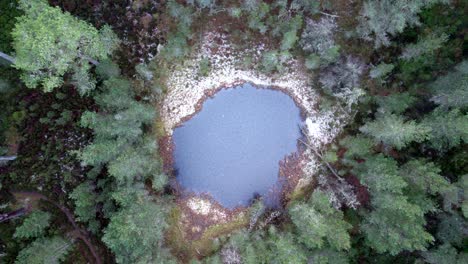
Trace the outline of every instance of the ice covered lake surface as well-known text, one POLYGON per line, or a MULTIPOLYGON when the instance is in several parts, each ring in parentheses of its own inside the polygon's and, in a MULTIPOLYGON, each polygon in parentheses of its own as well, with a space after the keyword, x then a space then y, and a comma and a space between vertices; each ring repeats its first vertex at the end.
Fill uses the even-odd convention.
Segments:
POLYGON ((249 84, 245 84, 234 88, 220 90, 213 98, 207 99, 203 104, 202 110, 173 131, 174 151, 174 163, 177 178, 181 186, 187 190, 197 193, 208 193, 222 205, 228 208, 233 208, 239 205, 246 206, 256 193, 268 200, 277 200, 278 192, 271 191, 280 185, 278 176, 279 168, 279 161, 297 150, 297 141, 300 136, 300 130, 299 125, 301 121, 300 112, 291 97, 282 92, 270 89, 258 89, 249 84))

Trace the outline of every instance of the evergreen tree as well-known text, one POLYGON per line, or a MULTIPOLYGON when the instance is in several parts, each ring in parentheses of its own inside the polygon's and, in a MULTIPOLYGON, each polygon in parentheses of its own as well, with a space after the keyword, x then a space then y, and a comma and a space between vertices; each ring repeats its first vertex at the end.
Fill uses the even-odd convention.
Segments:
POLYGON ((468 254, 463 252, 459 254, 456 249, 449 244, 443 244, 436 249, 426 252, 421 252, 425 262, 431 264, 462 264, 468 262, 468 254))
POLYGON ((296 204, 289 209, 290 216, 297 229, 297 233, 301 241, 309 248, 313 249, 317 248, 319 249, 324 248, 325 240, 331 248, 335 250, 350 249, 350 238, 347 230, 351 227, 347 222, 343 220, 343 213, 340 211, 332 207, 326 194, 316 189, 307 203, 302 202, 296 204))
POLYGON ((422 121, 423 125, 430 128, 430 132, 429 136, 428 145, 440 151, 444 151, 458 146, 464 142, 468 142, 468 114, 463 114, 458 108, 450 111, 446 111, 440 108, 437 108, 429 114, 424 117, 422 121))
POLYGON ((394 93, 390 95, 386 96, 379 96, 375 98, 379 106, 377 112, 381 115, 395 114, 398 115, 403 113, 409 108, 416 102, 416 98, 406 91, 401 93, 394 93))
POLYGON ((374 79, 378 79, 382 80, 386 78, 388 74, 390 74, 393 70, 396 67, 392 64, 380 63, 372 69, 370 70, 369 75, 370 77, 374 79))
POLYGON ((93 129, 95 136, 94 142, 83 149, 79 154, 80 158, 85 165, 100 166, 107 164, 109 173, 121 184, 130 184, 137 180, 143 180, 147 178, 153 178, 154 187, 158 189, 162 188, 166 182, 166 177, 159 173, 160 169, 160 163, 154 158, 154 154, 157 148, 156 142, 150 137, 144 136, 143 127, 152 123, 155 117, 155 112, 153 107, 137 101, 133 99, 134 93, 128 80, 118 78, 112 78, 104 82, 103 92, 96 96, 95 100, 101 108, 101 112, 87 112, 83 114, 81 121, 83 126, 93 129))
POLYGON ((345 253, 328 249, 324 249, 320 250, 315 250, 311 252, 311 256, 309 258, 308 263, 321 264, 345 264, 349 263, 348 257, 345 253))
POLYGON ((19 254, 14 264, 57 264, 64 260, 67 254, 67 253, 71 251, 72 243, 64 238, 57 236, 49 238, 41 238, 36 240, 28 246, 22 249, 19 254))
POLYGON ((163 234, 163 230, 167 227, 166 218, 168 204, 158 203, 149 200, 149 197, 142 196, 142 197, 125 206, 111 218, 111 220, 104 232, 105 233, 102 239, 106 245, 115 253, 117 263, 160 263, 161 259, 166 257, 162 248, 163 234))
POLYGON ((416 43, 407 45, 403 50, 401 56, 400 54, 400 59, 407 60, 411 60, 419 57, 423 55, 432 53, 437 50, 441 48, 448 39, 448 35, 444 33, 432 32, 426 36, 420 37, 416 43))
POLYGON ((307 253, 300 245, 296 243, 296 239, 292 233, 284 232, 279 232, 274 229, 269 229, 269 235, 266 242, 269 248, 268 256, 269 260, 268 259, 267 263, 276 263, 280 264, 295 263, 307 263, 307 253))
MULTIPOLYGON (((364 213, 364 220, 361 228, 365 234, 368 246, 373 248, 379 253, 389 252, 392 256, 397 254, 404 250, 424 250, 434 239, 424 228, 425 221, 424 214, 433 208, 429 206, 420 207, 419 203, 412 203, 410 199, 404 195, 404 191, 410 184, 403 178, 395 160, 385 157, 381 154, 366 157, 366 161, 355 165, 353 171, 360 179, 362 183, 368 187, 371 197, 372 211, 364 213)), ((411 164, 407 167, 415 166, 411 164)))
POLYGON ((309 18, 306 22, 306 26, 302 33, 300 43, 303 50, 307 52, 316 54, 323 60, 323 64, 325 65, 334 61, 338 57, 333 55, 333 51, 337 49, 338 47, 335 42, 334 37, 335 32, 337 28, 337 25, 334 18, 326 17, 322 17, 319 21, 315 21, 309 18))
POLYGON ((432 91, 433 96, 431 99, 434 103, 438 104, 442 107, 447 108, 451 108, 456 107, 463 108, 468 106, 468 61, 466 60, 456 66, 454 70, 446 75, 440 77, 429 86, 431 93, 432 91))
POLYGON ((369 0, 365 1, 361 11, 360 24, 357 30, 359 35, 363 38, 369 40, 373 40, 376 48, 390 45, 390 38, 402 32, 408 26, 416 26, 420 24, 418 17, 418 13, 424 8, 428 7, 436 3, 448 3, 447 0, 369 0))
POLYGON ((14 39, 13 44, 16 54, 14 67, 23 71, 21 78, 30 89, 41 85, 45 91, 50 91, 62 84, 64 75, 69 72, 73 73, 72 78, 79 90, 83 94, 94 88, 95 84, 93 79, 89 76, 90 62, 96 64, 98 60, 105 59, 117 47, 118 39, 107 25, 98 31, 86 22, 81 21, 67 13, 62 12, 59 7, 50 7, 45 0, 19 0, 20 8, 26 13, 18 19, 12 34, 14 39))
POLYGON ((47 227, 49 227, 51 217, 50 213, 45 212, 41 211, 36 211, 32 213, 26 218, 25 218, 21 226, 17 227, 15 232, 14 237, 22 239, 38 238, 43 236, 47 227))
POLYGON ((99 223, 96 219, 97 208, 97 204, 99 201, 99 196, 95 193, 95 189, 89 181, 86 181, 77 186, 69 196, 73 200, 75 204, 75 208, 74 212, 77 217, 76 220, 81 222, 88 223, 88 228, 92 231, 96 233, 99 227, 99 223))
POLYGON ((405 147, 412 142, 421 142, 428 138, 431 129, 423 124, 419 124, 412 120, 406 121, 403 116, 392 114, 377 117, 374 121, 369 122, 360 128, 361 132, 374 138, 375 142, 378 143, 382 142, 386 145, 394 147, 399 150, 405 147))

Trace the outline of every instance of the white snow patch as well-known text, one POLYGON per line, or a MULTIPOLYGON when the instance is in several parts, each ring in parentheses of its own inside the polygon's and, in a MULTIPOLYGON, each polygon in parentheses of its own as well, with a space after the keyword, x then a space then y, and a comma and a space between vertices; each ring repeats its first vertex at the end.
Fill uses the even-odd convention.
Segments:
POLYGON ((213 206, 212 202, 206 199, 205 199, 198 197, 193 197, 188 200, 187 205, 194 213, 205 216, 209 216, 212 220, 217 221, 226 221, 227 217, 226 213, 213 206))

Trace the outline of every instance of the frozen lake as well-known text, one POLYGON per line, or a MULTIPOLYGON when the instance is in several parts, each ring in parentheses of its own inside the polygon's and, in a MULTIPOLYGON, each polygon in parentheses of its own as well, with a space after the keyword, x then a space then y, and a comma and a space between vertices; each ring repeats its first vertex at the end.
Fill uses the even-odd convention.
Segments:
POLYGON ((299 124, 301 123, 300 110, 289 96, 279 91, 268 89, 258 89, 249 84, 219 91, 213 98, 208 99, 204 102, 202 110, 193 117, 174 130, 173 139, 175 144, 174 159, 177 178, 181 186, 196 193, 208 193, 224 206, 230 208, 240 205, 247 205, 256 193, 271 198, 271 189, 278 184, 279 161, 297 150, 297 140, 300 136, 299 124))

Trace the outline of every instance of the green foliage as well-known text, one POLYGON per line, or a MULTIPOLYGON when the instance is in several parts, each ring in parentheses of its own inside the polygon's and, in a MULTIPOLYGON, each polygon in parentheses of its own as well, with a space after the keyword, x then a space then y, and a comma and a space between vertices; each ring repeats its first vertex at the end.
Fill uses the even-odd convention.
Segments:
POLYGON ((426 193, 434 195, 446 191, 449 187, 449 182, 444 178, 440 175, 441 171, 439 167, 432 162, 428 162, 424 160, 418 159, 413 159, 404 164, 400 169, 400 174, 410 185, 414 187, 409 193, 410 194, 415 192, 426 193), (415 190, 416 187, 419 190, 415 190))
POLYGON ((381 80, 385 79, 393 70, 396 67, 392 64, 380 63, 372 69, 371 69, 369 74, 371 78, 381 80))
POLYGON ((263 54, 262 57, 261 64, 262 70, 268 73, 275 72, 273 71, 282 72, 283 70, 283 63, 285 63, 291 56, 290 52, 284 51, 279 52, 281 51, 271 50, 273 51, 268 51, 263 54))
POLYGON ((400 54, 400 59, 407 60, 411 60, 425 54, 429 54, 432 53, 438 49, 440 49, 443 45, 448 39, 448 35, 444 33, 437 33, 433 32, 425 36, 419 38, 417 43, 407 45, 403 50, 401 56, 400 54))
POLYGON ((271 72, 277 69, 277 68, 279 64, 278 52, 274 51, 269 51, 265 53, 264 53, 262 57, 262 62, 261 62, 263 67, 266 72, 271 72))
POLYGON ((68 71, 73 73, 73 79, 81 93, 85 94, 94 88, 94 82, 89 76, 89 59, 100 60, 105 59, 117 46, 118 40, 109 27, 105 26, 99 31, 88 24, 75 18, 68 13, 64 13, 57 7, 52 7, 42 0, 19 0, 20 8, 25 12, 24 16, 19 17, 12 34, 14 39, 13 45, 16 52, 16 60, 14 67, 24 71, 21 78, 29 88, 35 88, 40 85, 48 92, 59 86, 63 83, 63 77, 68 71))
POLYGON ((337 250, 350 249, 350 237, 347 231, 351 228, 351 225, 344 221, 342 212, 332 207, 326 194, 318 190, 315 190, 310 199, 307 203, 302 202, 296 204, 289 209, 289 213, 294 224, 295 224, 300 241, 304 243, 310 249, 318 248, 319 249, 323 248, 326 241, 331 248, 337 250))
POLYGON ((416 102, 416 98, 406 91, 401 93, 393 93, 387 96, 377 96, 376 100, 379 106, 377 110, 380 114, 384 115, 389 114, 394 114, 398 115, 403 113, 409 108, 416 102))
POLYGON ((73 191, 69 196, 73 200, 75 204, 75 208, 74 212, 76 216, 76 220, 82 222, 89 224, 89 229, 95 232, 98 230, 99 224, 95 219, 96 218, 97 208, 96 209, 99 196, 95 193, 95 189, 90 182, 84 182, 76 187, 73 191))
MULTIPOLYGON (((151 121, 154 116, 154 110, 142 104, 137 102, 132 98, 134 95, 129 82, 126 79, 114 78, 104 82, 104 91, 94 99, 107 114, 92 112, 86 112, 82 117, 81 123, 85 127, 92 128, 99 143, 103 141, 103 145, 111 146, 105 143, 116 141, 114 145, 120 146, 124 144, 128 141, 132 142, 137 140, 143 134, 142 125, 151 121), (114 140, 118 138, 122 140, 114 140)), ((108 162, 109 158, 102 157, 95 155, 96 160, 87 157, 92 154, 85 150, 83 154, 83 160, 86 164, 93 165, 97 165, 104 162, 108 162)), ((114 150, 109 153, 113 153, 118 150, 114 150)))
POLYGON ((191 8, 180 4, 176 1, 174 0, 171 0, 167 1, 167 6, 169 14, 172 17, 178 19, 179 22, 186 25, 190 25, 192 23, 193 17, 193 12, 191 8))
POLYGON ((348 136, 342 140, 341 139, 340 144, 346 148, 347 150, 345 153, 345 158, 348 159, 357 158, 366 156, 371 153, 371 148, 373 147, 373 143, 372 140, 366 137, 360 136, 348 136))
POLYGON ((439 240, 445 243, 449 243, 455 246, 463 246, 463 241, 466 237, 466 231, 468 227, 468 224, 465 219, 456 212, 452 213, 445 213, 439 215, 440 221, 437 231, 436 236, 439 240))
POLYGON ((349 263, 348 258, 345 253, 332 250, 328 249, 324 249, 320 250, 315 250, 311 252, 311 256, 309 258, 309 262, 307 263, 322 264, 345 264, 349 263))
POLYGON ((216 0, 188 0, 187 2, 190 4, 195 5, 197 7, 202 9, 205 8, 213 9, 215 6, 215 4, 216 0))
POLYGON ((327 64, 335 61, 339 54, 339 46, 335 45, 334 34, 337 28, 337 25, 334 19, 329 17, 324 17, 317 21, 309 19, 306 22, 306 26, 302 33, 301 37, 300 44, 302 48, 305 52, 310 53, 316 54, 323 60, 322 63, 326 65, 327 64))
POLYGON ((376 143, 382 142, 386 145, 392 146, 398 149, 402 149, 412 142, 421 142, 428 138, 431 129, 423 124, 419 124, 412 120, 406 121, 403 116, 392 114, 378 117, 373 121, 367 123, 359 129, 361 132, 372 137, 376 143))
POLYGON ((433 163, 420 159, 415 159, 407 162, 407 163, 400 167, 400 174, 408 184, 408 186, 405 191, 408 201, 420 207, 425 212, 434 212, 438 211, 435 202, 429 197, 446 192, 450 188, 450 184, 445 178, 440 175, 441 169, 433 163))
POLYGON ((334 163, 338 161, 338 157, 336 152, 332 150, 328 150, 330 151, 326 151, 322 157, 322 159, 326 162, 330 163, 334 163))
POLYGON ((190 28, 193 21, 193 16, 194 12, 190 6, 186 6, 179 4, 176 0, 171 0, 167 2, 167 10, 170 16, 178 21, 177 28, 174 32, 169 33, 166 39, 167 41, 164 46, 159 55, 168 60, 179 59, 185 56, 189 53, 189 46, 187 40, 191 38, 191 32, 190 28))
POLYGON ((96 73, 101 79, 106 80, 113 78, 117 78, 121 74, 118 66, 116 63, 109 59, 103 59, 96 67, 96 73))
POLYGON ((426 252, 421 252, 425 262, 431 264, 462 264, 468 262, 468 253, 457 253, 457 250, 449 244, 443 244, 436 249, 426 252))
MULTIPOLYGON (((400 171, 395 160, 385 157, 381 154, 368 157, 365 162, 354 166, 353 173, 358 176, 362 183, 368 187, 372 199, 371 202, 373 210, 364 214, 365 217, 363 222, 361 228, 365 235, 368 246, 375 249, 379 253, 387 252, 394 256, 404 250, 424 250, 434 239, 424 228, 425 220, 423 215, 433 207, 411 202, 417 194, 414 194, 409 198, 403 194, 407 187, 417 186, 421 190, 425 190, 424 181, 415 180, 419 175, 429 171, 431 173, 426 178, 439 181, 437 172, 437 168, 430 164, 428 169, 422 167, 421 161, 410 163, 400 171), (407 175, 407 170, 411 168, 417 168, 414 177, 407 175), (404 178, 411 178, 409 184, 404 178)), ((420 193, 419 196, 424 196, 426 193, 420 193)), ((439 191, 437 189, 428 191, 439 191)))
MULTIPOLYGON (((458 34, 466 27, 464 22, 467 5, 467 1, 451 1, 451 5, 437 4, 430 8, 423 10, 419 15, 421 19, 421 27, 417 28, 409 28, 404 31, 402 35, 398 37, 398 40, 410 40, 427 38, 430 35, 437 35, 446 34, 449 36, 447 41, 443 43, 441 47, 433 52, 424 53, 417 57, 415 57, 410 60, 400 60, 399 65, 401 72, 397 76, 403 80, 407 85, 411 86, 414 82, 427 81, 433 80, 435 76, 440 75, 441 72, 445 72, 463 57, 461 53, 465 41, 463 34, 458 34)), ((406 42, 399 45, 408 45, 406 42)), ((410 45, 416 44, 412 41, 410 45)))
POLYGON ((288 50, 294 47, 294 46, 298 39, 297 34, 297 30, 292 30, 285 33, 281 43, 281 50, 288 50))
POLYGON ((138 74, 143 80, 148 81, 152 80, 154 76, 153 77, 153 72, 148 66, 146 63, 139 63, 135 68, 135 69, 138 74))
POLYGON ((440 151, 447 150, 458 146, 463 142, 468 142, 468 114, 462 114, 460 110, 456 109, 447 112, 438 107, 428 115, 426 115, 422 121, 423 125, 431 128, 429 136, 429 140, 428 144, 432 147, 440 151))
POLYGON ((361 228, 364 232, 369 246, 373 248, 379 253, 387 252, 394 256, 404 250, 424 250, 434 239, 424 228, 425 221, 423 211, 416 205, 410 203, 402 196, 396 196, 380 194, 372 203, 375 208, 370 214, 366 216, 361 228))
POLYGON ((306 58, 305 63, 306 68, 310 70, 314 70, 318 68, 319 68, 320 64, 320 58, 319 56, 314 54, 311 54, 306 58))
POLYGON ((375 48, 377 48, 390 45, 390 38, 402 32, 408 26, 415 26, 419 25, 418 13, 424 8, 429 7, 436 3, 447 3, 447 0, 415 0, 411 1, 401 0, 369 0, 365 2, 361 11, 360 23, 357 31, 360 36, 365 39, 374 41, 375 48))
POLYGON ((163 230, 168 226, 165 220, 167 211, 163 204, 158 204, 145 198, 142 200, 136 200, 131 204, 123 208, 113 216, 108 226, 105 230, 105 234, 102 239, 107 246, 115 253, 117 263, 157 263, 159 258, 159 253, 163 238, 163 230))
POLYGON ((276 28, 278 29, 273 29, 273 34, 282 34, 279 32, 283 32, 283 37, 281 41, 281 47, 280 45, 282 51, 293 49, 299 38, 297 35, 302 26, 303 21, 302 16, 298 15, 297 15, 288 21, 284 21, 284 25, 280 25, 276 28))
POLYGON ((270 250, 268 256, 269 260, 268 263, 306 263, 307 259, 306 251, 301 248, 295 241, 295 237, 290 233, 285 232, 281 233, 274 231, 270 230, 269 235, 267 242, 270 250))
POLYGON ((32 213, 26 218, 25 218, 21 226, 17 227, 14 236, 15 238, 26 239, 42 237, 44 234, 47 227, 49 227, 51 216, 48 212, 36 211, 32 213))
POLYGON ((240 17, 242 14, 242 9, 237 7, 232 7, 234 8, 229 8, 228 11, 230 16, 234 18, 240 18, 240 17))
MULTIPOLYGON (((147 175, 151 176, 154 175, 162 176, 158 174, 160 166, 159 162, 154 158, 153 154, 157 144, 152 138, 145 138, 142 142, 135 146, 126 148, 119 152, 119 155, 113 160, 108 163, 108 170, 109 174, 116 178, 117 182, 124 184, 125 183, 131 183, 139 177, 147 175)), ((144 177, 139 179, 144 180, 144 177)))
POLYGON ((251 7, 246 6, 245 8, 249 15, 248 20, 248 25, 251 29, 259 31, 261 34, 265 34, 267 32, 268 28, 267 24, 263 21, 267 16, 271 9, 270 5, 262 1, 255 1, 255 5, 251 7))
POLYGON ((468 106, 468 62, 466 60, 456 66, 455 69, 446 75, 440 77, 434 82, 430 85, 430 89, 433 95, 431 99, 434 103, 438 104, 443 107, 447 108, 454 107, 458 107, 462 108, 468 106))
POLYGON ((208 58, 204 58, 200 60, 199 69, 198 75, 199 74, 201 76, 208 76, 209 72, 210 72, 211 68, 210 62, 208 58))
POLYGON ((397 163, 394 159, 384 157, 382 154, 370 156, 361 166, 355 168, 358 175, 361 181, 364 185, 368 186, 371 192, 375 192, 376 194, 380 192, 388 192, 398 194, 402 194, 402 190, 408 185, 403 178, 399 175, 397 163))
POLYGON ((14 264, 57 264, 64 260, 67 254, 71 249, 71 243, 65 239, 58 236, 48 238, 41 238, 36 240, 28 246, 21 250, 14 264))
POLYGON ((294 263, 307 263, 307 252, 300 244, 296 243, 294 235, 288 232, 281 232, 272 226, 271 226, 268 231, 261 230, 250 233, 246 231, 241 231, 231 236, 228 242, 227 246, 234 248, 239 252, 242 258, 242 263, 249 264, 255 264, 260 263, 264 264, 269 263, 283 264, 294 263))
POLYGON ((293 0, 291 3, 290 8, 294 10, 301 10, 311 13, 309 14, 314 14, 318 12, 319 10, 320 5, 320 1, 302 0, 293 0))
POLYGON ((176 33, 178 34, 173 34, 169 35, 169 36, 163 50, 161 52, 162 56, 167 59, 177 58, 181 58, 185 56, 189 53, 189 47, 186 36, 182 34, 176 33))
POLYGON ((141 180, 158 175, 155 187, 162 187, 166 178, 159 173, 160 163, 155 158, 153 154, 157 148, 156 142, 149 137, 144 136, 143 126, 151 124, 156 116, 153 107, 137 101, 133 99, 134 94, 129 81, 119 78, 113 78, 104 82, 103 88, 103 92, 94 98, 103 112, 87 112, 82 115, 81 124, 85 127, 92 128, 95 135, 94 142, 83 149, 79 156, 83 163, 87 165, 98 166, 107 164, 109 174, 115 178, 121 184, 130 184, 137 180, 141 180))

